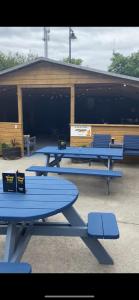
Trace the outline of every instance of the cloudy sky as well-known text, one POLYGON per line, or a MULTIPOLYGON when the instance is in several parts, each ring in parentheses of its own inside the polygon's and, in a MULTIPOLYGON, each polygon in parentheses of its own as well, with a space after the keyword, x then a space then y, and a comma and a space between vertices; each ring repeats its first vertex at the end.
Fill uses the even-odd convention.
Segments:
MULTIPOLYGON (((76 36, 77 36, 77 40, 72 40, 72 57, 77 58, 82 58, 83 62, 82 65, 89 66, 94 68, 103 70, 107 70, 110 63, 110 59, 112 55, 113 50, 118 51, 123 54, 126 55, 139 50, 139 27, 72 27, 76 36)), ((4 51, 5 53, 12 52, 18 52, 27 54, 27 53, 31 52, 40 56, 44 56, 43 28, 44 27, 0 27, 0 51, 4 51)), ((68 57, 69 46, 68 45, 68 27, 50 27, 50 40, 48 43, 48 56, 50 59, 61 60, 65 57, 68 57)))

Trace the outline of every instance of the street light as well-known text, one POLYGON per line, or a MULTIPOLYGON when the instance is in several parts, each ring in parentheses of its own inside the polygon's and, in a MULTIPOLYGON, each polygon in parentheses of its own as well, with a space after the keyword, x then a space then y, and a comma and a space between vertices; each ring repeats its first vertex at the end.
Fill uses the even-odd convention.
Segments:
POLYGON ((74 32, 71 28, 70 26, 69 28, 69 63, 71 63, 71 42, 72 38, 73 40, 77 39, 77 38, 74 33, 74 32))

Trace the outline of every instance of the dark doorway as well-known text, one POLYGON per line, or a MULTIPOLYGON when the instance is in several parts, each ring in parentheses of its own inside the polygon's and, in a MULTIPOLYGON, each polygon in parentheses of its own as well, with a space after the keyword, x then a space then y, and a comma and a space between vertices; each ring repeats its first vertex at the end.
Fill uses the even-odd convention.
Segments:
POLYGON ((38 141, 44 140, 46 144, 48 141, 56 143, 59 138, 64 138, 68 142, 70 138, 70 125, 69 127, 70 121, 70 89, 66 88, 38 88, 30 89, 32 88, 23 89, 23 114, 24 134, 29 134, 32 136, 36 136, 38 141))

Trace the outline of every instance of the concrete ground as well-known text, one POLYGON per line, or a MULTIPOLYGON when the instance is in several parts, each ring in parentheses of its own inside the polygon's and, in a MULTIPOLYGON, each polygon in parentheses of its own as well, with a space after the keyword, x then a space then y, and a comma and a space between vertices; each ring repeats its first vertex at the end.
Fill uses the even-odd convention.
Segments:
MULTIPOLYGON (((32 237, 21 260, 32 264, 32 271, 38 273, 91 273, 139 273, 139 163, 134 164, 128 163, 116 163, 114 167, 117 170, 122 170, 124 174, 123 178, 118 178, 111 181, 110 189, 111 193, 108 197, 107 190, 106 181, 98 177, 62 175, 63 177, 75 183, 79 190, 80 194, 74 206, 85 221, 87 221, 87 216, 90 211, 110 211, 116 214, 120 231, 120 239, 116 240, 101 240, 101 242, 114 260, 114 265, 108 266, 99 264, 88 248, 83 243, 80 238, 58 237, 32 237)), ((45 155, 34 155, 30 157, 26 157, 16 160, 6 160, 0 159, 0 173, 9 169, 23 171, 29 166, 38 164, 39 165, 45 165, 45 155)), ((4 248, 5 236, 0 236, 0 259, 2 259, 4 248)), ((50 218, 52 221, 65 221, 61 213, 50 218)), ((61 165, 73 166, 78 164, 73 164, 69 159, 64 159, 61 165)), ((77 165, 80 167, 90 168, 87 163, 79 164, 77 165)), ((94 163, 91 167, 103 167, 101 163, 94 163)), ((32 173, 26 172, 26 175, 35 175, 32 173)))

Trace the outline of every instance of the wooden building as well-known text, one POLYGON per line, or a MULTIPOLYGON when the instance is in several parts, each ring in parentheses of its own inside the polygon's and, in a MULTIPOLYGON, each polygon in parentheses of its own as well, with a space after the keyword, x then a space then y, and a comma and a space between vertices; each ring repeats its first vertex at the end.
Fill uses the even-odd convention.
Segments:
POLYGON ((64 134, 72 146, 79 146, 88 145, 92 140, 93 133, 109 133, 114 137, 116 141, 122 141, 124 134, 139 134, 139 78, 131 77, 79 66, 64 63, 44 58, 39 58, 32 62, 4 70, 0 72, 0 143, 9 143, 15 138, 16 142, 20 144, 23 153, 23 134, 40 135, 44 135, 46 139, 53 135, 56 137, 64 134))

